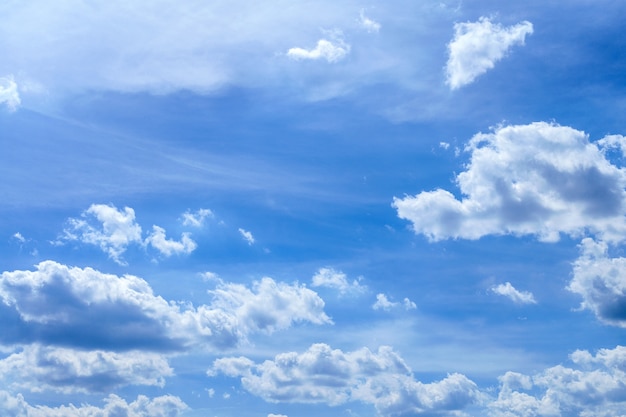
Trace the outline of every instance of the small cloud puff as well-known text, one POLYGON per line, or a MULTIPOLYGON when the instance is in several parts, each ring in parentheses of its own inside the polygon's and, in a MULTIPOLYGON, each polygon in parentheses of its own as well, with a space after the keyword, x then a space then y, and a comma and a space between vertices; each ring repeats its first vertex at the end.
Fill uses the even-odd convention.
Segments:
POLYGON ((315 48, 309 50, 297 47, 291 48, 287 51, 287 56, 295 60, 315 60, 324 59, 330 63, 334 63, 344 58, 350 52, 350 45, 347 44, 341 39, 330 41, 326 39, 319 39, 315 48))
POLYGON ((376 297, 377 301, 371 306, 375 310, 383 310, 388 311, 402 306, 406 310, 412 310, 417 308, 416 304, 412 301, 405 297, 402 303, 398 302, 393 302, 389 300, 385 294, 379 293, 376 297))
POLYGON ((249 245, 251 245, 255 243, 255 241, 254 237, 251 232, 247 231, 242 228, 237 229, 243 238, 248 244, 249 245))
POLYGON ((0 104, 5 104, 10 111, 15 111, 20 106, 21 102, 18 90, 18 86, 14 79, 12 75, 8 75, 10 76, 0 77, 0 104))
POLYGON ((191 239, 189 233, 183 233, 180 241, 171 240, 166 238, 165 230, 159 226, 153 225, 153 232, 146 238, 144 242, 146 245, 150 245, 159 251, 163 255, 168 257, 175 254, 189 254, 197 248, 196 242, 191 239))
POLYGON ((316 274, 312 278, 312 287, 326 287, 338 290, 340 294, 353 293, 361 293, 366 291, 367 287, 360 285, 356 279, 351 283, 348 282, 346 274, 343 273, 332 268, 320 268, 316 274))
POLYGON ((506 283, 498 285, 490 289, 492 292, 499 295, 507 297, 515 303, 520 304, 536 304, 536 301, 532 293, 525 291, 519 291, 513 287, 513 286, 510 282, 506 282, 506 283))
POLYGON ((364 9, 361 9, 359 17, 359 22, 361 26, 369 32, 374 32, 378 33, 380 31, 381 27, 380 23, 377 22, 365 16, 365 12, 364 9))
POLYGON ((492 23, 489 18, 482 17, 476 22, 456 23, 454 27, 455 31, 454 39, 448 44, 449 56, 446 68, 447 78, 447 83, 452 90, 457 89, 472 82, 479 76, 494 67, 495 63, 502 59, 508 50, 514 45, 519 44, 523 45, 526 35, 533 34, 533 25, 529 22, 525 21, 513 26, 507 27, 492 23))
POLYGON ((209 209, 200 209, 193 213, 188 210, 182 216, 182 220, 183 226, 202 227, 206 218, 210 218, 214 217, 213 212, 209 209))

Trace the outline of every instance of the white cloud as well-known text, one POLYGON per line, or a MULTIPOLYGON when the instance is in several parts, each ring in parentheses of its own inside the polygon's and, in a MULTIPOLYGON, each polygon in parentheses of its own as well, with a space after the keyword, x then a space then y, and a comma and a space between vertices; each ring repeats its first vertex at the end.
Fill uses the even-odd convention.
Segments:
POLYGON ((250 245, 254 244, 255 240, 254 237, 251 232, 245 230, 241 228, 238 229, 238 230, 241 235, 248 244, 249 245, 250 245))
POLYGON ((223 373, 232 377, 241 377, 242 386, 251 393, 271 402, 322 403, 333 405, 343 404, 349 401, 357 401, 374 405, 381 416, 418 415, 435 415, 462 409, 475 401, 479 395, 476 385, 463 375, 452 374, 440 381, 426 384, 415 380, 411 371, 400 356, 389 347, 382 346, 375 353, 366 348, 350 352, 344 352, 321 343, 312 345, 308 350, 300 354, 294 352, 278 354, 274 359, 257 364, 246 358, 222 358, 215 361, 208 375, 223 373))
POLYGON ((23 235, 19 232, 17 232, 11 236, 13 237, 13 238, 21 243, 25 243, 26 241, 26 240, 23 235))
POLYGON ((287 415, 279 414, 275 414, 269 413, 267 417, 288 417, 287 415))
POLYGON ((446 150, 449 149, 450 145, 449 143, 445 142, 444 143, 443 141, 439 143, 439 146, 444 149, 446 150))
POLYGON ((43 347, 39 345, 26 346, 20 351, 0 360, 0 378, 4 377, 16 381, 10 385, 15 389, 28 389, 35 392, 49 390, 67 393, 74 392, 109 392, 114 388, 126 385, 153 385, 163 387, 165 382, 164 378, 173 375, 173 371, 169 366, 166 359, 158 354, 142 351, 134 351, 117 353, 99 350, 87 351, 55 347, 43 347))
POLYGON ((52 407, 39 405, 30 405, 21 394, 14 396, 5 391, 0 391, 0 408, 5 416, 20 417, 112 417, 116 416, 149 417, 177 417, 189 408, 180 398, 169 395, 157 397, 151 399, 140 394, 136 400, 130 403, 116 395, 112 394, 107 397, 102 408, 84 404, 78 407, 71 404, 67 406, 52 407))
POLYGON ((182 217, 183 225, 186 226, 198 227, 202 227, 206 218, 213 218, 214 216, 213 212, 209 209, 200 209, 193 213, 189 211, 183 213, 182 217))
POLYGON ((215 290, 210 291, 213 298, 210 304, 197 306, 171 302, 153 294, 152 289, 144 279, 129 275, 121 277, 102 273, 90 268, 71 268, 52 261, 38 263, 35 271, 22 271, 4 272, 0 275, 0 314, 3 318, 3 330, 0 334, 0 344, 23 344, 40 343, 53 346, 92 350, 103 350, 116 352, 142 349, 146 351, 179 351, 186 347, 193 345, 216 350, 231 349, 247 341, 248 336, 257 332, 269 333, 285 329, 298 322, 321 324, 332 323, 324 311, 324 302, 315 292, 297 284, 290 285, 265 278, 249 288, 243 285, 219 282, 215 290))
POLYGON ((312 278, 312 287, 326 287, 338 290, 340 294, 353 293, 360 293, 366 291, 366 287, 360 285, 357 280, 353 280, 353 282, 349 283, 345 274, 332 268, 320 268, 316 274, 312 278))
POLYGON ((514 302, 518 304, 535 304, 536 300, 531 292, 517 290, 510 282, 506 282, 506 283, 498 285, 490 289, 494 293, 508 298, 514 302))
POLYGON ((111 259, 120 264, 124 264, 122 256, 130 243, 142 243, 141 237, 142 231, 140 226, 135 221, 135 213, 132 208, 126 207, 122 210, 118 210, 114 205, 93 204, 82 214, 80 219, 72 218, 68 220, 69 227, 64 230, 63 240, 75 240, 98 246, 109 255, 111 259), (93 217, 99 224, 89 224, 93 217))
POLYGON ((614 349, 600 349, 595 356, 584 350, 577 351, 569 356, 575 367, 568 367, 561 365, 549 368, 531 377, 510 371, 500 378, 501 385, 498 398, 489 405, 489 415, 493 417, 534 416, 565 416, 597 417, 622 416, 626 406, 626 372, 626 347, 618 346, 614 349))
POLYGON ((177 254, 189 254, 197 248, 196 242, 191 239, 189 233, 183 233, 180 241, 170 240, 166 238, 165 230, 159 226, 153 225, 153 232, 146 238, 144 243, 153 247, 159 251, 163 255, 168 257, 177 254))
POLYGON ((287 55, 291 58, 297 60, 313 60, 324 59, 330 63, 334 63, 344 58, 350 51, 350 46, 340 39, 332 41, 324 39, 320 39, 317 43, 315 48, 309 50, 297 47, 292 48, 288 50, 287 55))
POLYGON ((462 195, 461 199, 442 189, 394 199, 393 206, 397 209, 399 217, 411 221, 415 232, 426 236, 434 241, 451 238, 475 239, 492 234, 535 235, 542 241, 557 241, 561 232, 574 237, 592 233, 606 240, 619 241, 626 237, 626 192, 626 171, 607 160, 604 153, 605 142, 591 143, 583 132, 568 127, 538 122, 527 125, 502 126, 495 129, 493 133, 474 135, 465 149, 472 154, 465 171, 457 175, 456 180, 462 195))
POLYGON ((584 238, 580 246, 581 256, 574 262, 573 271, 573 277, 568 287, 569 290, 583 297, 582 307, 591 310, 601 321, 622 327, 626 327, 626 257, 610 258, 608 254, 608 245, 603 242, 596 242, 589 238, 584 238))
POLYGON ((374 32, 378 33, 380 31, 381 27, 380 23, 377 22, 365 16, 365 12, 364 9, 361 9, 359 17, 359 22, 361 26, 369 32, 374 32))
POLYGON ((20 106, 21 102, 18 90, 18 85, 14 80, 13 76, 9 75, 11 76, 0 77, 0 104, 5 104, 10 111, 14 111, 20 106))
POLYGON ((477 77, 493 68, 495 63, 502 59, 510 48, 514 45, 519 44, 523 45, 526 35, 533 34, 533 25, 529 22, 525 21, 509 27, 503 27, 498 24, 493 24, 489 18, 482 17, 476 22, 456 23, 454 27, 455 33, 453 40, 448 44, 449 56, 446 68, 447 76, 447 83, 451 89, 459 88, 474 81, 477 77))
POLYGON ((371 306, 375 310, 382 310, 389 311, 398 307, 403 306, 407 310, 417 309, 416 303, 405 297, 402 303, 390 301, 385 294, 379 293, 376 297, 376 302, 371 306))
MULTIPOLYGON (((65 241, 77 241, 98 246, 109 255, 112 260, 121 265, 126 264, 122 256, 130 244, 150 246, 157 250, 160 254, 168 257, 177 254, 189 254, 197 248, 196 242, 192 240, 189 233, 183 233, 179 241, 167 239, 165 229, 156 225, 146 239, 142 241, 142 229, 135 219, 135 213, 132 208, 126 207, 122 210, 118 210, 114 205, 92 204, 89 209, 82 213, 80 218, 72 218, 68 220, 69 226, 63 230, 63 234, 55 244, 61 244, 65 241)), ((183 215, 184 221, 192 225, 200 225, 208 213, 202 209, 195 214, 187 213, 183 215)))

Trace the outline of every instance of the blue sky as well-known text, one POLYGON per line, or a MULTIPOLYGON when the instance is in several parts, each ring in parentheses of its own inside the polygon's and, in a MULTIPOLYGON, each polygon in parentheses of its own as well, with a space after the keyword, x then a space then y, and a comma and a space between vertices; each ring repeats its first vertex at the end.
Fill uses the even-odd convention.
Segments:
POLYGON ((626 253, 626 132, 623 125, 626 91, 623 25, 626 7, 619 2, 373 1, 313 2, 167 1, 146 2, 4 2, 0 7, 0 310, 0 416, 131 416, 300 417, 317 415, 368 417, 442 416, 511 417, 550 416, 617 416, 626 408, 626 253))

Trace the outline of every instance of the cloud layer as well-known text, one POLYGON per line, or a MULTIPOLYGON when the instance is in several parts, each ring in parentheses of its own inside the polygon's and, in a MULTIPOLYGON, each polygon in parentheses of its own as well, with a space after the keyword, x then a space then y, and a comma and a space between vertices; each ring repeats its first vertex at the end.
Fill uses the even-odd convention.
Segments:
POLYGON ((366 348, 351 352, 344 352, 321 343, 312 345, 307 351, 300 353, 295 352, 279 354, 274 359, 257 364, 245 357, 217 359, 207 373, 211 376, 219 373, 234 377, 241 377, 242 386, 253 394, 272 402, 319 403, 337 405, 352 401, 358 401, 374 405, 382 416, 434 415, 461 409, 477 400, 478 390, 475 384, 461 374, 452 374, 440 381, 426 384, 415 380, 411 371, 400 356, 389 347, 381 347, 375 353, 366 348))
POLYGON ((589 233, 610 241, 620 241, 626 236, 625 207, 626 173, 623 168, 612 164, 605 154, 610 148, 621 147, 624 142, 612 135, 593 144, 584 133, 569 127, 541 122, 525 125, 500 126, 491 133, 474 135, 465 149, 472 154, 465 171, 457 175, 456 180, 462 196, 459 200, 451 192, 440 189, 402 198, 394 198, 393 206, 397 209, 399 217, 410 221, 416 234, 425 234, 432 241, 452 238, 477 239, 486 235, 534 235, 544 241, 557 241, 561 233, 576 237, 589 233))
POLYGON ((501 25, 492 23, 489 18, 482 17, 476 22, 456 23, 454 27, 455 33, 453 40, 448 44, 449 58, 446 66, 447 82, 451 89, 457 89, 472 82, 478 77, 494 67, 496 62, 502 59, 512 46, 518 44, 524 44, 525 37, 533 33, 533 25, 529 22, 525 21, 509 27, 502 27, 501 25))
POLYGON ((4 272, 0 277, 0 311, 4 319, 1 325, 0 343, 9 344, 44 343, 51 346, 61 346, 85 349, 101 349, 113 351, 128 351, 136 349, 151 351, 175 351, 191 345, 199 345, 211 349, 231 349, 246 341, 249 334, 261 331, 268 333, 287 328, 297 321, 318 324, 331 323, 330 319, 324 312, 324 302, 315 292, 297 284, 278 283, 266 277, 249 288, 240 284, 219 283, 211 292, 213 299, 211 304, 197 307, 168 301, 154 294, 148 283, 140 278, 129 275, 121 277, 102 273, 90 268, 73 268, 51 261, 39 263, 34 271, 22 271, 4 272))

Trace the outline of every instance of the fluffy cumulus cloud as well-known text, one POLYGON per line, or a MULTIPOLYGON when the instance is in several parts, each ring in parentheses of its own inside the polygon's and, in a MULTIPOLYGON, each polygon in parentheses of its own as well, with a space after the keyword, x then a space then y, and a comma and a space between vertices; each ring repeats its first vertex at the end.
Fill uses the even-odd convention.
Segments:
POLYGON ((626 347, 618 346, 614 349, 602 349, 594 355, 587 351, 579 350, 570 355, 572 367, 560 365, 549 368, 531 377, 510 371, 500 378, 501 385, 498 398, 489 404, 489 415, 493 417, 525 417, 556 416, 604 417, 623 416, 626 409, 626 347))
POLYGON ((520 291, 515 288, 510 282, 505 282, 507 283, 497 285, 491 288, 491 291, 496 294, 506 297, 518 304, 535 304, 536 302, 534 296, 531 292, 525 291, 520 291))
POLYGON ((4 77, 0 77, 0 104, 4 104, 11 111, 15 111, 19 106, 21 102, 18 90, 17 84, 12 76, 6 76, 4 77))
POLYGON ((501 25, 492 23, 489 18, 482 17, 476 22, 457 23, 454 27, 455 31, 453 40, 448 44, 449 56, 446 68, 447 82, 451 89, 456 89, 472 82, 479 76, 494 67, 495 63, 502 59, 512 46, 518 44, 524 44, 525 37, 533 32, 533 25, 529 22, 525 21, 509 27, 502 27, 501 25))
POLYGON ((166 238, 166 233, 164 229, 153 224, 153 231, 146 239, 144 243, 151 246, 160 252, 163 256, 170 256, 176 254, 188 254, 194 251, 197 247, 196 242, 191 239, 189 233, 183 233, 180 241, 171 240, 166 238))
POLYGON ((379 293, 376 297, 376 302, 371 306, 375 310, 380 310, 389 311, 397 308, 402 307, 407 310, 417 309, 416 303, 405 297, 402 303, 398 302, 394 302, 390 300, 385 294, 379 293))
MULTIPOLYGON (((166 238, 166 230, 157 225, 153 225, 152 232, 142 241, 142 228, 136 221, 134 209, 127 207, 118 210, 114 205, 92 204, 86 211, 81 214, 81 218, 70 218, 62 236, 57 243, 62 243, 66 241, 77 241, 98 246, 114 261, 121 265, 126 265, 123 256, 130 244, 153 248, 160 254, 167 257, 174 255, 189 254, 197 248, 196 242, 192 240, 189 233, 183 233, 179 241, 166 238)), ((206 217, 210 215, 210 211, 201 210, 195 213, 186 212, 183 216, 183 223, 194 226, 200 226, 206 217)))
POLYGON ((131 243, 141 243, 142 228, 136 223, 134 209, 127 207, 119 211, 114 205, 92 204, 86 211, 82 213, 81 218, 72 218, 68 220, 69 226, 65 229, 62 239, 79 241, 98 246, 108 254, 110 258, 119 263, 123 263, 122 255, 131 243))
POLYGON ((155 294, 144 279, 129 275, 120 277, 102 273, 90 268, 69 267, 52 261, 45 261, 36 266, 36 270, 4 272, 0 277, 0 314, 3 318, 0 328, 0 344, 22 344, 41 343, 51 346, 122 352, 140 349, 151 351, 176 351, 188 346, 194 345, 216 350, 233 348, 246 341, 250 334, 261 331, 268 333, 286 328, 297 322, 320 324, 331 323, 330 319, 324 312, 324 302, 315 292, 297 284, 278 283, 266 277, 251 288, 238 284, 220 283, 211 292, 213 299, 211 304, 199 306, 170 302, 155 294))
POLYGON ((53 390, 67 393, 72 392, 109 392, 115 388, 126 385, 153 385, 163 387, 166 378, 173 375, 173 371, 169 366, 166 359, 160 355, 150 352, 111 352, 99 350, 87 351, 55 347, 46 347, 35 344, 25 347, 20 351, 0 360, 0 377, 10 377, 14 382, 10 386, 15 389, 27 389, 31 391, 53 390))
POLYGON ((353 280, 352 283, 349 282, 345 273, 336 270, 332 268, 320 268, 316 274, 312 278, 312 287, 325 287, 335 289, 341 294, 354 293, 361 293, 366 291, 366 287, 359 284, 358 280, 353 280))
POLYGON ((557 241, 562 233, 575 236, 591 233, 605 240, 620 241, 626 236, 625 200, 626 172, 623 167, 612 164, 606 155, 607 151, 622 144, 612 136, 592 144, 585 133, 566 126, 538 122, 526 125, 500 126, 491 133, 475 135, 469 142, 465 150, 471 153, 470 161, 455 179, 461 193, 460 199, 447 190, 439 189, 401 198, 394 198, 393 206, 397 209, 399 217, 410 221, 416 234, 425 234, 432 241, 452 238, 476 239, 491 234, 535 235, 542 241, 557 241))
POLYGON ((580 243, 581 255, 574 263, 572 280, 568 286, 569 290, 583 297, 582 307, 593 311, 598 318, 605 323, 626 327, 626 258, 621 257, 611 258, 608 254, 608 245, 603 242, 597 242, 587 237, 580 243))
POLYGON ((89 405, 74 406, 74 405, 54 407, 30 405, 21 395, 13 396, 5 391, 0 391, 0 416, 13 417, 116 417, 120 416, 137 417, 177 417, 189 408, 180 398, 169 395, 157 397, 151 399, 142 395, 138 396, 136 400, 129 403, 118 396, 112 394, 107 397, 102 408, 89 405))
POLYGON ((314 49, 305 49, 298 47, 290 48, 287 53, 287 56, 295 60, 318 60, 323 59, 330 63, 334 63, 344 58, 350 52, 350 46, 340 39, 335 40, 319 39, 314 49))
POLYGON ((251 393, 271 402, 320 403, 336 405, 352 401, 358 401, 373 405, 382 416, 437 415, 462 409, 476 401, 479 395, 476 385, 461 374, 452 374, 440 381, 426 384, 415 380, 411 371, 401 357, 389 347, 380 347, 375 353, 366 348, 350 352, 344 352, 324 344, 315 344, 303 353, 290 352, 277 355, 274 359, 257 364, 245 357, 217 359, 207 373, 211 376, 219 373, 234 377, 240 377, 243 387, 251 393))

